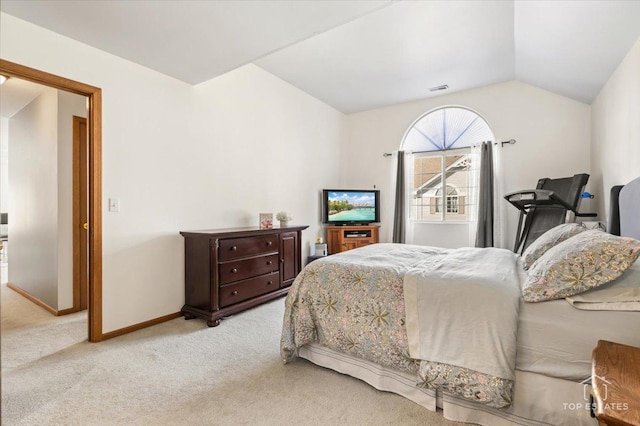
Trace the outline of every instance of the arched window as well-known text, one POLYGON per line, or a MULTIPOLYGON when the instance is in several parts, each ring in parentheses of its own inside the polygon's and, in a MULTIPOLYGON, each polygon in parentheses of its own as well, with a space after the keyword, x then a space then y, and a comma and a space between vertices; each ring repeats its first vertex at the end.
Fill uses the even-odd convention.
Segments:
POLYGON ((468 108, 452 106, 437 109, 426 113, 413 123, 406 133, 401 146, 401 150, 413 153, 414 184, 412 189, 411 216, 413 220, 429 222, 458 221, 467 221, 472 201, 477 198, 472 192, 477 190, 471 183, 471 174, 474 166, 470 148, 484 141, 494 141, 494 135, 486 121, 478 114, 468 108))

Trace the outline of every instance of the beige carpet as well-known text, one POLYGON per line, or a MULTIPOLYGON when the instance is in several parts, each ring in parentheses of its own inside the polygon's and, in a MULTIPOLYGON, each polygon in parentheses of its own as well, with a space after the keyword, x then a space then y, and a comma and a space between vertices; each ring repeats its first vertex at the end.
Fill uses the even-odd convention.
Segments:
POLYGON ((9 425, 187 425, 447 425, 460 424, 444 420, 440 414, 431 412, 399 396, 379 391, 360 381, 316 366, 303 359, 284 366, 279 357, 279 345, 284 299, 280 299, 225 320, 216 328, 208 328, 203 321, 178 319, 97 344, 86 343, 86 314, 82 313, 61 317, 54 317, 3 285, 1 310, 2 392, 2 425, 9 425))

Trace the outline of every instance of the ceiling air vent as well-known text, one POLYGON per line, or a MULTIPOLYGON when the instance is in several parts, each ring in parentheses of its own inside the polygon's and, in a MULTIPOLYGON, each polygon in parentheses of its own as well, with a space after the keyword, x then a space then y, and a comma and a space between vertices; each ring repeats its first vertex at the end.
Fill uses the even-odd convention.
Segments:
POLYGON ((429 91, 432 92, 440 91, 448 89, 449 86, 446 84, 442 85, 429 88, 429 91))

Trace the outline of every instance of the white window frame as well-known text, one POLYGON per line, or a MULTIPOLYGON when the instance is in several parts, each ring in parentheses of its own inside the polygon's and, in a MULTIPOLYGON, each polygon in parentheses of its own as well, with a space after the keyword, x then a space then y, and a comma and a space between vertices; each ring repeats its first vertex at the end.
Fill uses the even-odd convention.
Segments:
MULTIPOLYGON (((447 219, 447 214, 461 214, 459 211, 459 192, 455 186, 448 185, 457 190, 457 195, 448 195, 446 173, 446 157, 456 155, 465 155, 472 156, 471 148, 466 147, 457 149, 419 153, 414 154, 416 159, 428 157, 434 158, 439 157, 440 161, 441 182, 440 187, 442 189, 439 201, 436 201, 435 210, 440 216, 440 220, 433 220, 417 219, 414 213, 416 206, 422 206, 414 201, 417 188, 413 187, 410 189, 411 199, 410 211, 411 219, 414 223, 437 224, 467 224, 472 220, 457 220, 447 219), (455 198, 455 211, 450 211, 449 199, 455 198)), ((467 181, 467 187, 471 190, 471 182, 467 181)), ((469 205, 464 210, 473 208, 475 206, 469 205)), ((413 171, 415 177, 417 170, 413 171)), ((421 169, 418 174, 423 174, 421 169)))

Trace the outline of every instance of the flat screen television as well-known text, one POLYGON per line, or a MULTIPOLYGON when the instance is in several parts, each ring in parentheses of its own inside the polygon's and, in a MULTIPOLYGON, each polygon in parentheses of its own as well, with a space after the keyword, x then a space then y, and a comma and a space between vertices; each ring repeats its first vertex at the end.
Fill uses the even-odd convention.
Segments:
POLYGON ((334 225, 361 225, 373 223, 380 221, 380 190, 356 190, 334 189, 323 189, 323 223, 334 225))

